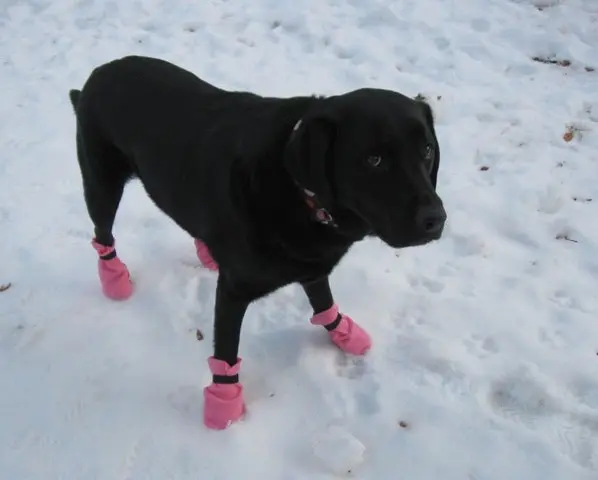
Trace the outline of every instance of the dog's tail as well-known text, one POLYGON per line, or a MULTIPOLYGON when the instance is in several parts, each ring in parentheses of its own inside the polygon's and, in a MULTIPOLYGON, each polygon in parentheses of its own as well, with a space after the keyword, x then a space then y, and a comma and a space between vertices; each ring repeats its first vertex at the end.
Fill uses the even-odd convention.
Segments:
POLYGON ((69 92, 69 97, 75 114, 77 113, 77 109, 79 102, 81 91, 76 89, 71 89, 69 92))

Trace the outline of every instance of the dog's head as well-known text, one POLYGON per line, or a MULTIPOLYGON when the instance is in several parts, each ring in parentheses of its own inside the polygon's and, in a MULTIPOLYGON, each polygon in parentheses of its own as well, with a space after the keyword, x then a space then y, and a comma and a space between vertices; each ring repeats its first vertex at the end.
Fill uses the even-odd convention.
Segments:
POLYGON ((362 89, 342 95, 317 100, 313 109, 302 119, 291 139, 285 161, 288 170, 296 182, 315 193, 320 203, 332 212, 340 207, 349 210, 362 219, 377 236, 390 246, 396 248, 420 245, 439 239, 443 231, 446 215, 442 201, 436 192, 440 155, 432 111, 427 103, 391 91, 379 89, 362 89))

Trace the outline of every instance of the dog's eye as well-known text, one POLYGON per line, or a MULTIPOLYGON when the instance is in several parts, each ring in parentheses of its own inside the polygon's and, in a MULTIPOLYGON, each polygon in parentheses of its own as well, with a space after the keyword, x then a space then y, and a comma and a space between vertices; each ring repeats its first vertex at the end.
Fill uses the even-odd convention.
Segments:
POLYGON ((433 147, 431 144, 427 144, 424 150, 424 154, 425 160, 429 161, 433 159, 433 155, 434 151, 433 152, 433 147))
POLYGON ((367 158, 367 162, 368 166, 375 168, 379 167, 382 163, 382 157, 378 155, 372 155, 367 158))

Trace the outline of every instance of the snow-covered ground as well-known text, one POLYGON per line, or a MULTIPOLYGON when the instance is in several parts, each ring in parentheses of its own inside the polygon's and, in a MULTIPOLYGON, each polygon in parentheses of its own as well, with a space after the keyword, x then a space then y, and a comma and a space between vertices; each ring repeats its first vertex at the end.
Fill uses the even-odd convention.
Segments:
POLYGON ((332 459, 352 478, 368 480, 597 480, 598 464, 598 1, 586 0, 524 0, 215 0, 195 1, 11 0, 0 2, 0 284, 13 284, 0 295, 0 476, 1 480, 333 479, 332 459), (131 267, 137 293, 126 303, 109 302, 100 291, 74 146, 74 120, 66 91, 80 86, 95 65, 131 53, 152 55, 176 62, 219 86, 273 95, 340 92, 364 86, 392 88, 414 96, 421 92, 434 103, 442 157, 438 187, 450 216, 444 239, 432 245, 396 252, 374 240, 357 245, 333 277, 333 289, 341 307, 371 332, 375 346, 363 361, 348 358, 329 345, 323 332, 309 325, 310 309, 299 287, 288 287, 249 308, 240 345, 249 415, 224 432, 207 431, 202 423, 202 387, 210 381, 206 360, 211 351, 212 306, 216 276, 198 266, 192 241, 152 205, 137 183, 128 186, 115 229, 121 257, 131 267), (564 65, 545 63, 532 58, 571 62, 564 65), (198 343, 195 329, 206 337, 198 343))

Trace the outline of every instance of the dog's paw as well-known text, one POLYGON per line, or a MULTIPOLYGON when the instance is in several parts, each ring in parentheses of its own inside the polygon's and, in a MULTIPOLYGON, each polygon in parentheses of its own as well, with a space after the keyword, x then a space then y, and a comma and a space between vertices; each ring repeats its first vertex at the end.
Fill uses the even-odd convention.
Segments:
POLYGON ((244 415, 246 411, 243 395, 243 387, 240 383, 232 384, 214 384, 214 383, 204 389, 204 423, 207 428, 215 430, 222 430, 228 428, 232 423, 241 419, 244 415))
POLYGON ((331 341, 340 349, 344 352, 355 355, 364 355, 372 347, 372 340, 368 333, 348 316, 339 312, 338 305, 334 304, 332 307, 313 316, 310 322, 315 325, 320 325, 326 327, 331 341), (338 325, 334 325, 338 320, 338 325))
MULTIPOLYGON (((244 416, 246 409, 243 394, 243 386, 239 383, 237 378, 235 383, 213 383, 204 389, 204 423, 207 428, 217 430, 223 430, 229 426, 234 422, 239 420, 244 416)), ((208 360, 209 369, 213 375, 228 377, 232 377, 237 376, 240 370, 242 360, 238 358, 236 363, 231 366, 225 361, 210 357, 208 360)))
POLYGON ((104 295, 113 300, 127 300, 133 293, 133 285, 129 271, 127 267, 116 254, 115 246, 105 246, 98 243, 94 240, 92 245, 99 255, 97 267, 98 269, 98 274, 104 295))
POLYGON ((334 344, 344 352, 355 355, 365 355, 370 349, 372 345, 372 340, 368 333, 350 318, 346 315, 342 314, 341 322, 335 329, 329 332, 330 337, 334 344))

